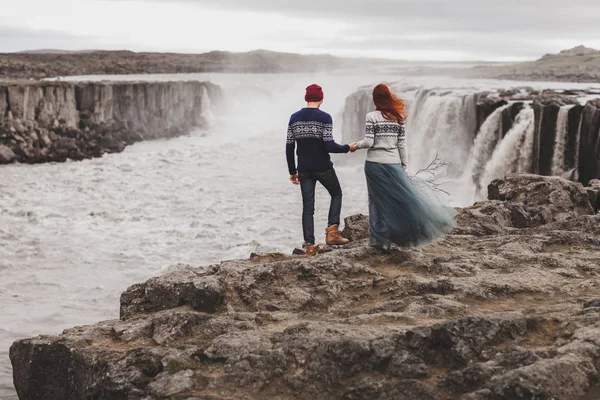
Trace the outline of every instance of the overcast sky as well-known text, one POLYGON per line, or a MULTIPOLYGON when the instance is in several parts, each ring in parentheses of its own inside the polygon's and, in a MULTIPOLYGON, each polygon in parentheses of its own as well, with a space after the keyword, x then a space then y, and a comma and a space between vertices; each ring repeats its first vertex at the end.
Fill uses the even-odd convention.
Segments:
POLYGON ((258 49, 304 53, 328 53, 341 56, 378 57, 420 60, 516 60, 535 59, 546 53, 552 53, 581 44, 600 49, 600 1, 595 0, 350 0, 167 0, 0 0, 0 53, 36 49, 127 49, 137 51, 185 52, 194 53, 216 50, 243 51, 258 49))

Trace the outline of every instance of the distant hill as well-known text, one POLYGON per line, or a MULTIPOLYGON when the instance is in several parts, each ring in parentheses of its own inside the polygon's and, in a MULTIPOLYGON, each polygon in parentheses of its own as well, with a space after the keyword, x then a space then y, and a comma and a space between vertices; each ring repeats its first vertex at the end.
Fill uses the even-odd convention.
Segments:
POLYGON ((574 47, 574 48, 561 51, 558 55, 561 56, 580 56, 592 54, 600 54, 600 50, 598 50, 586 47, 582 45, 574 47))
POLYGON ((542 80, 549 81, 594 82, 600 82, 600 50, 593 49, 582 46, 578 46, 573 48, 561 51, 557 54, 547 54, 538 60, 530 62, 514 63, 501 66, 487 66, 467 71, 463 76, 487 78, 538 81, 542 80))
POLYGON ((354 58, 343 58, 325 54, 319 55, 305 55, 259 50, 242 53, 234 53, 223 51, 216 51, 200 54, 154 53, 139 53, 128 51, 98 51, 92 50, 74 51, 51 50, 36 50, 18 53, 0 54, 0 79, 38 79, 61 76, 111 74, 199 73, 206 72, 278 73, 287 72, 299 73, 316 72, 333 72, 341 70, 350 70, 362 72, 369 71, 373 72, 392 71, 401 74, 416 68, 443 70, 451 68, 464 69, 476 64, 472 63, 448 62, 418 62, 397 60, 354 58))
POLYGON ((259 50, 242 53, 215 51, 199 54, 157 53, 138 53, 126 50, 116 51, 83 50, 79 51, 66 51, 55 49, 32 50, 24 52, 0 54, 0 80, 19 79, 40 79, 60 76, 118 74, 198 73, 207 72, 272 73, 302 73, 350 71, 364 73, 387 73, 401 75, 448 75, 466 78, 487 78, 537 81, 542 80, 553 81, 600 82, 600 51, 582 46, 578 46, 555 54, 548 54, 536 61, 516 63, 404 61, 400 60, 356 58, 342 58, 326 54, 316 55, 306 55, 259 50))
POLYGON ((82 53, 86 53, 95 52, 99 50, 71 50, 49 49, 37 49, 35 50, 28 50, 17 52, 17 54, 65 54, 82 53))

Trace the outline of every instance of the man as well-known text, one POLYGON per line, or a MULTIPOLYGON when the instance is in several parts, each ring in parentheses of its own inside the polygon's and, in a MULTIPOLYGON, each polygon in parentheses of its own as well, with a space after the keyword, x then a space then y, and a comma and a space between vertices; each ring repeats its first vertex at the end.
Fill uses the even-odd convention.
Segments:
POLYGON ((344 238, 338 232, 342 203, 342 190, 331 161, 329 153, 345 153, 357 150, 349 145, 340 145, 335 142, 332 135, 333 131, 332 116, 320 110, 324 96, 322 88, 318 85, 314 84, 307 87, 305 98, 307 106, 291 116, 288 126, 286 148, 286 153, 291 182, 296 185, 300 184, 303 202, 303 215, 302 220, 304 239, 307 256, 317 255, 318 249, 314 235, 314 204, 316 183, 320 182, 330 194, 331 198, 326 235, 326 245, 342 245, 349 242, 344 238), (298 166, 296 167, 294 152, 297 143, 298 166))

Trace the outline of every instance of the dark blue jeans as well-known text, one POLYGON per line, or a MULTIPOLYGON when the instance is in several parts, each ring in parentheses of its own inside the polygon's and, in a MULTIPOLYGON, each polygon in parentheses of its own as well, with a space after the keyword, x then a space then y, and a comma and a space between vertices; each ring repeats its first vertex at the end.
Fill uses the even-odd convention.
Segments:
POLYGON ((303 202, 303 215, 302 220, 304 240, 308 245, 315 245, 314 226, 314 214, 315 194, 316 182, 321 183, 329 193, 331 197, 328 220, 328 227, 340 224, 340 218, 342 203, 342 192, 340 184, 334 169, 332 168, 323 172, 305 172, 299 173, 299 177, 303 202))

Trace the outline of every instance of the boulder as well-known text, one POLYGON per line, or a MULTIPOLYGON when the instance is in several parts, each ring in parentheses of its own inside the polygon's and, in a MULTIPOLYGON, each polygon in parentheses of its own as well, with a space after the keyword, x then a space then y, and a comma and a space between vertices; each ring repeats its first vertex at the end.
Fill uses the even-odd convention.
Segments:
POLYGON ((591 205, 597 213, 600 208, 600 180, 594 179, 588 182, 588 186, 585 188, 589 198, 591 205))
POLYGON ((368 217, 362 214, 357 215, 351 216, 344 219, 344 228, 340 235, 352 241, 357 241, 363 239, 369 238, 369 221, 368 217))
POLYGON ((583 215, 594 214, 587 192, 580 183, 576 183, 557 177, 547 177, 530 174, 515 174, 491 182, 488 187, 488 199, 514 203, 522 203, 527 209, 541 214, 551 212, 553 221, 566 218, 574 214, 583 215))
POLYGON ((594 209, 591 204, 589 190, 584 188, 581 184, 557 177, 547 177, 529 174, 515 174, 491 182, 488 188, 488 201, 480 202, 461 210, 456 218, 458 224, 453 233, 480 236, 502 234, 511 229, 531 229, 562 221, 569 221, 581 216, 594 215, 594 209))
POLYGON ((8 147, 0 144, 0 164, 8 164, 13 162, 16 160, 16 156, 14 152, 8 147))
POLYGON ((193 269, 184 269, 158 278, 154 278, 143 284, 130 287, 121 296, 121 318, 126 318, 136 314, 156 311, 178 307, 184 305, 188 305, 197 310, 204 312, 214 312, 221 308, 224 296, 223 289, 215 278, 211 277, 213 270, 201 271, 193 269))

